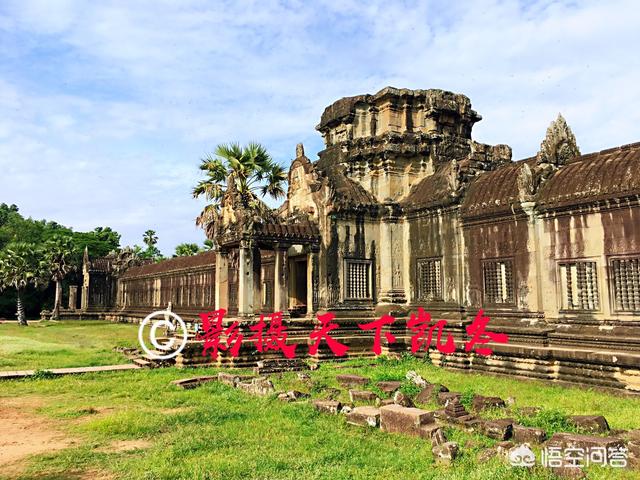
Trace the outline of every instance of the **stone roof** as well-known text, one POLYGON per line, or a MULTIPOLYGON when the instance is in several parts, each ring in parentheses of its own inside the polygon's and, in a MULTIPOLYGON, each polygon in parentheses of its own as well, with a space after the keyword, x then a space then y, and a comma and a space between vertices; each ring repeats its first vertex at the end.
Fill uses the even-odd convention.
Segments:
POLYGON ((185 256, 168 259, 155 263, 129 268, 122 276, 123 279, 154 274, 166 273, 179 270, 201 266, 210 266, 212 269, 215 264, 216 252, 212 251, 208 251, 192 256, 185 256))
POLYGON ((413 211, 425 208, 446 206, 454 202, 457 196, 454 179, 456 172, 454 164, 451 162, 437 170, 434 174, 420 180, 417 184, 413 185, 409 193, 400 203, 401 207, 406 211, 413 211))
POLYGON ((621 146, 580 156, 561 168, 542 185, 537 196, 537 203, 543 209, 549 209, 571 205, 582 204, 602 200, 640 194, 640 142, 621 146))
POLYGON ((298 221, 294 223, 287 223, 284 221, 267 222, 254 225, 254 238, 261 239, 271 239, 275 241, 285 241, 289 240, 294 241, 298 241, 313 242, 318 241, 320 232, 318 225, 314 222, 306 220, 307 221, 298 221))
POLYGON ((334 211, 356 210, 361 209, 375 208, 378 204, 376 198, 359 184, 346 176, 342 172, 340 167, 333 167, 326 170, 326 177, 328 182, 330 198, 330 202, 334 211))
POLYGON ((523 200, 532 200, 540 210, 553 209, 640 194, 640 142, 578 156, 552 173, 533 195, 537 164, 536 157, 502 165, 493 171, 480 174, 470 183, 461 207, 462 214, 467 217, 508 213, 516 211, 523 200))
POLYGON ((535 157, 519 161, 507 163, 492 171, 482 173, 472 180, 466 192, 461 208, 462 216, 488 215, 512 212, 519 208, 524 193, 532 192, 523 192, 521 179, 531 175, 531 169, 535 162, 535 157))

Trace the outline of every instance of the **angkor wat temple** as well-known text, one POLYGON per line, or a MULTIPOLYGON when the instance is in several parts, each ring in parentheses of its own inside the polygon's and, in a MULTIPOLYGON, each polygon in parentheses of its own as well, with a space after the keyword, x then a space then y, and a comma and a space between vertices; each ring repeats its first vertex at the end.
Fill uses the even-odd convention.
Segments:
MULTIPOLYGON (((490 330, 509 334, 509 343, 493 345, 494 355, 487 357, 461 351, 445 356, 433 348, 429 353, 434 363, 448 367, 640 391, 640 142, 581 155, 573 134, 561 116, 551 124, 536 156, 513 162, 508 145, 486 145, 472 140, 472 126, 481 119, 466 96, 443 91, 386 88, 375 94, 344 98, 325 108, 318 126, 326 147, 312 162, 299 144, 290 167, 287 200, 279 209, 260 218, 244 210, 232 188, 225 197, 222 218, 214 236, 216 251, 131 268, 115 275, 109 259, 86 259, 79 316, 131 321, 172 304, 173 311, 194 322, 202 312, 225 307, 229 316, 250 325, 261 313, 284 312, 293 337, 302 341, 314 327, 317 312, 335 312, 338 340, 351 346, 350 355, 371 355, 372 335, 356 326, 388 312, 398 319, 392 328, 398 342, 384 346, 385 351, 407 351, 406 318, 420 306, 437 319, 446 319, 457 340, 465 339, 465 328, 481 308, 491 319, 490 330)), ((318 361, 332 356, 325 349, 316 355, 318 361)), ((228 364, 243 364, 239 359, 219 359, 228 364)))

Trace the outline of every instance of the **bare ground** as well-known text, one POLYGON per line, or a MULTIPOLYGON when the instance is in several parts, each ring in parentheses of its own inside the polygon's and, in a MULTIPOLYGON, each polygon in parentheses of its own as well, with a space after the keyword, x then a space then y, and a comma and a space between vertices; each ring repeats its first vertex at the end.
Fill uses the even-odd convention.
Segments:
MULTIPOLYGON (((28 458, 33 455, 47 453, 73 446, 78 440, 59 430, 52 421, 33 413, 34 409, 42 405, 42 401, 36 398, 20 399, 8 399, 4 398, 0 404, 0 476, 8 478, 18 478, 28 465, 28 458)), ((111 475, 105 472, 95 471, 88 471, 73 475, 73 478, 84 479, 112 479, 111 475)), ((119 451, 130 449, 123 445, 114 445, 108 451, 119 451)), ((137 444, 132 448, 143 448, 148 445, 137 444)))

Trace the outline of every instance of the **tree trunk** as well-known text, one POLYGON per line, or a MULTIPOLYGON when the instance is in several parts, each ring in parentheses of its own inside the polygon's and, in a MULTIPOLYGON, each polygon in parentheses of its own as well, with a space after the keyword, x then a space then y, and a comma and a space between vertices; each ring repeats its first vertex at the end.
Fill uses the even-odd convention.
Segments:
POLYGON ((17 316, 19 325, 27 326, 28 324, 25 315, 24 306, 22 301, 21 290, 17 288, 17 316))
POLYGON ((51 320, 58 320, 59 318, 61 302, 62 298, 62 286, 60 280, 56 280, 55 283, 56 287, 55 288, 55 299, 53 311, 51 316, 51 320))

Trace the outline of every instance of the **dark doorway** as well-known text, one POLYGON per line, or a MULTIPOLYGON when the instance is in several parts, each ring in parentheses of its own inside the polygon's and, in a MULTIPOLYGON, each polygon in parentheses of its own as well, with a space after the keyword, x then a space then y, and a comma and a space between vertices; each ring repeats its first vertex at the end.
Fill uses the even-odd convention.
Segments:
POLYGON ((290 314, 294 315, 302 315, 306 314, 307 306, 307 261, 306 257, 298 258, 294 257, 290 259, 289 266, 290 270, 289 283, 290 314))

